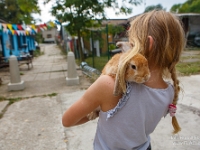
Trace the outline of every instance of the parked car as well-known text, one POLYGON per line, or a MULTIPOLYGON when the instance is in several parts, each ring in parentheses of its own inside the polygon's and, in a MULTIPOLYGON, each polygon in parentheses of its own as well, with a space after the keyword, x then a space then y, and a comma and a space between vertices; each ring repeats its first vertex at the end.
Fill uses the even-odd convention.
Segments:
POLYGON ((200 46, 200 33, 197 33, 194 38, 194 43, 198 46, 200 46))
POLYGON ((196 47, 200 47, 200 32, 195 32, 197 33, 192 33, 188 35, 187 41, 187 45, 196 47))

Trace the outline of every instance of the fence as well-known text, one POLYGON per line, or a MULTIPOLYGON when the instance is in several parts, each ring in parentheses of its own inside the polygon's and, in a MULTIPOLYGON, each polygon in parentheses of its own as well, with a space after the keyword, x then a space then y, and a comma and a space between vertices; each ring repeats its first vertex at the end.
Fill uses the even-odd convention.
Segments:
POLYGON ((89 66, 86 62, 82 62, 80 67, 82 68, 82 72, 86 75, 92 78, 94 78, 98 77, 101 73, 100 71, 94 68, 89 66))

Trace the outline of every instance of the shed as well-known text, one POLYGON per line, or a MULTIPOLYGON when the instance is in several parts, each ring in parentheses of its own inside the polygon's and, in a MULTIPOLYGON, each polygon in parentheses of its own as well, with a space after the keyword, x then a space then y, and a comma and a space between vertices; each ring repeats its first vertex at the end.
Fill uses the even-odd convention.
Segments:
POLYGON ((23 25, 16 24, 12 24, 6 23, 1 20, 0 21, 0 56, 7 58, 11 57, 10 56, 10 55, 14 55, 18 57, 18 59, 21 59, 20 55, 31 54, 32 54, 35 49, 36 49, 35 46, 34 34, 36 33, 33 29, 27 26, 23 25))
POLYGON ((182 21, 184 25, 184 29, 186 34, 187 40, 188 45, 199 46, 200 46, 200 13, 179 13, 181 14, 176 14, 182 21))
POLYGON ((32 59, 33 51, 36 50, 34 36, 36 32, 34 29, 34 27, 30 25, 29 26, 22 24, 24 25, 18 24, 11 24, 4 21, 0 19, 0 67, 9 65, 8 64, 8 60, 11 55, 15 55, 19 61, 26 63, 29 67, 30 62, 32 65, 32 59))
POLYGON ((44 41, 42 42, 49 43, 56 43, 56 37, 58 34, 58 32, 56 26, 52 28, 48 28, 48 29, 43 31, 42 34, 43 39, 44 41))

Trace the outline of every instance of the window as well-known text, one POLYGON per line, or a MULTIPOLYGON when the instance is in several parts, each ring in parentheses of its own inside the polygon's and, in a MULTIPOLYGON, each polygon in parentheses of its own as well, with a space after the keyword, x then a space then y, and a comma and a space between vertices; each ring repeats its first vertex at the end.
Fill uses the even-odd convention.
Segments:
POLYGON ((20 50, 21 47, 21 42, 22 44, 21 39, 21 38, 18 34, 17 39, 18 47, 20 50))
POLYGON ((0 35, 0 56, 3 56, 3 52, 2 41, 2 37, 0 35))
POLYGON ((9 34, 9 49, 12 50, 14 49, 13 39, 13 35, 9 34))
POLYGON ((51 34, 47 34, 47 38, 52 38, 52 35, 51 34))

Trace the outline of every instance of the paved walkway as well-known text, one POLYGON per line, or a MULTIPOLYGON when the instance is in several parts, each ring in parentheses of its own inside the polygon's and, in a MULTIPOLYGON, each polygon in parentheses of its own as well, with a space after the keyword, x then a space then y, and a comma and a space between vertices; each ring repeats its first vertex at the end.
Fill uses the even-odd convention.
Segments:
POLYGON ((3 81, 3 85, 1 86, 0 87, 0 95, 6 97, 25 97, 41 95, 55 93, 61 93, 70 92, 74 90, 83 89, 87 88, 89 84, 88 83, 78 66, 77 67, 77 71, 78 75, 80 78, 80 85, 74 86, 68 87, 70 86, 66 86, 67 66, 67 60, 66 56, 61 54, 61 52, 55 44, 51 44, 47 45, 42 44, 41 47, 41 51, 45 53, 42 55, 33 59, 33 66, 34 67, 29 70, 26 64, 21 66, 20 67, 21 78, 25 83, 26 88, 22 91, 10 92, 8 92, 7 87, 7 85, 10 81, 10 77, 9 68, 1 69, 0 70, 0 77, 1 75, 3 81))
MULTIPOLYGON (((26 65, 20 67, 21 79, 25 81, 26 88, 22 91, 8 92, 7 85, 9 82, 9 72, 0 70, 0 75, 3 79, 3 85, 0 86, 0 95, 9 98, 25 97, 25 99, 14 103, 6 107, 7 101, 0 102, 0 111, 6 111, 0 121, 0 150, 80 150, 92 150, 92 144, 94 137, 96 127, 97 119, 82 125, 70 128, 62 128, 61 119, 63 112, 82 95, 91 83, 82 73, 77 66, 77 71, 80 78, 80 85, 74 86, 67 86, 65 80, 67 72, 67 61, 65 56, 61 54, 57 46, 52 44, 53 45, 41 45, 41 51, 44 51, 44 55, 34 59, 33 62, 34 67, 30 70, 28 70, 26 65), (52 95, 57 92, 58 96, 47 96, 48 94, 52 95)), ((171 134, 172 129, 171 122, 171 118, 168 116, 162 119, 155 131, 151 136, 153 150, 200 150, 200 97, 200 92, 199 88, 200 82, 200 75, 194 75, 196 76, 182 77, 180 78, 182 87, 184 91, 180 96, 178 108, 177 118, 182 128, 181 133, 176 136, 171 134)))
POLYGON ((24 98, 26 99, 14 103, 8 106, 8 101, 0 102, 0 112, 5 111, 4 115, 0 120, 0 150, 67 150, 67 144, 66 138, 64 134, 64 129, 61 123, 61 118, 63 113, 61 100, 59 99, 59 95, 63 93, 72 93, 76 91, 81 91, 87 89, 91 84, 89 80, 84 76, 77 65, 77 71, 80 81, 80 85, 71 86, 67 86, 66 82, 67 70, 67 60, 66 56, 61 54, 61 52, 55 44, 51 44, 49 45, 41 45, 41 51, 44 52, 44 55, 33 59, 33 68, 29 70, 28 69, 27 65, 20 66, 21 80, 24 80, 26 88, 21 91, 13 91, 9 92, 7 86, 10 80, 9 68, 5 68, 0 70, 0 76, 2 77, 3 83, 0 87, 0 96, 8 98, 24 98), (46 95, 54 95, 55 92, 58 95, 50 97, 46 95))

